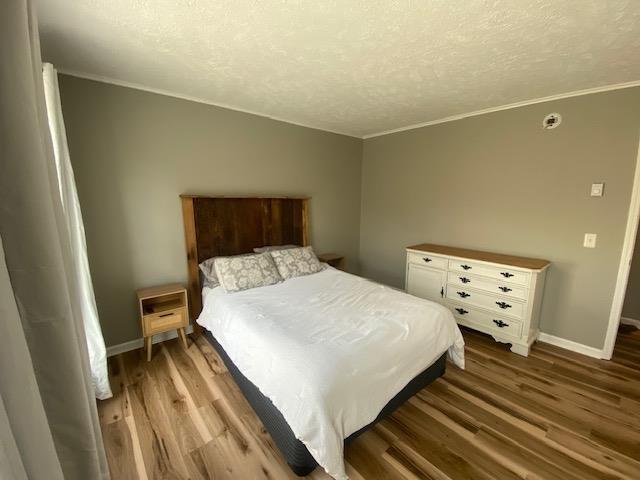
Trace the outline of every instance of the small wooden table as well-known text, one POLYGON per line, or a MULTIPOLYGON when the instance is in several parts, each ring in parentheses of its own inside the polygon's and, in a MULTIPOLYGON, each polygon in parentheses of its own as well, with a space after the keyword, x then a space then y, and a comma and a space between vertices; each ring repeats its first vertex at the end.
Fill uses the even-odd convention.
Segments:
POLYGON ((184 329, 189 323, 187 296, 186 290, 180 283, 160 286, 136 290, 139 307, 142 328, 147 354, 147 361, 151 361, 153 335, 176 329, 185 348, 187 348, 187 342, 184 329))
POLYGON ((324 253, 318 255, 318 259, 322 262, 326 263, 333 267, 341 270, 345 270, 345 257, 342 255, 331 253, 324 253))

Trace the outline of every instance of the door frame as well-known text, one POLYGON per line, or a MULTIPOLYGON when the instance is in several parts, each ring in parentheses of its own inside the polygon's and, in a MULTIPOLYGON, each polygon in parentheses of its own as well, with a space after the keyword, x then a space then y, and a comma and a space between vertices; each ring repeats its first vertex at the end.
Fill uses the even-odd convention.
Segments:
POLYGON ((626 227, 625 233, 616 282, 605 340, 604 346, 602 350, 602 358, 609 360, 612 357, 623 308, 629 278, 640 217, 640 134, 639 139, 635 171, 626 227))

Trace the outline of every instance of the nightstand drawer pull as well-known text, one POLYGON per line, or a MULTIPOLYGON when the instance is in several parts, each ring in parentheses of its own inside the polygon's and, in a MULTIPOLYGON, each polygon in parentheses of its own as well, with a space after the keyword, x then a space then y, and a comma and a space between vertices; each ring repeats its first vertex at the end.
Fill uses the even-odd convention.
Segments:
POLYGON ((512 291, 512 289, 508 287, 504 286, 499 286, 498 288, 502 291, 506 293, 512 291))
POLYGON ((500 272, 503 277, 508 278, 512 277, 515 275, 508 272, 500 272))
POLYGON ((159 317, 166 317, 175 315, 175 313, 173 312, 168 312, 170 313, 160 314, 159 317))
POLYGON ((460 281, 463 283, 469 283, 472 281, 469 278, 465 277, 459 277, 460 281))
POLYGON ((508 327, 509 325, 509 324, 501 320, 498 320, 494 319, 493 322, 500 328, 508 327))
POLYGON ((502 309, 512 308, 512 305, 510 305, 504 302, 495 302, 496 304, 497 305, 502 309))
POLYGON ((465 298, 470 297, 471 295, 465 292, 457 292, 457 293, 460 297, 465 298))
POLYGON ((468 270, 472 269, 472 267, 468 265, 464 264, 460 266, 462 267, 461 268, 465 269, 463 270, 468 270))
POLYGON ((470 313, 468 311, 462 308, 456 308, 455 310, 461 315, 466 315, 464 314, 470 313))
POLYGON ((427 257, 424 257, 423 260, 424 262, 428 263, 432 261, 432 259, 427 257))

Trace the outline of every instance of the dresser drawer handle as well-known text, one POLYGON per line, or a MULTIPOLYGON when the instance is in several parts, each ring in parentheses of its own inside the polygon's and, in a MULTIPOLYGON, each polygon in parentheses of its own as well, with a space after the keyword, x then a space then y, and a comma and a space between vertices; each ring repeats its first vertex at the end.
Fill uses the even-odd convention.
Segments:
POLYGON ((510 305, 504 302, 495 302, 496 304, 497 305, 502 309, 512 308, 512 305, 510 305))
POLYGON ((503 320, 498 320, 494 319, 493 321, 499 328, 503 328, 509 326, 509 324, 505 322, 501 321, 503 320))
POLYGON ((512 289, 508 287, 504 286, 499 286, 498 288, 502 291, 506 293, 512 291, 512 289))
POLYGON ((515 275, 508 272, 500 272, 503 277, 508 278, 512 277, 515 275))
POLYGON ((460 268, 463 268, 465 270, 470 270, 472 267, 468 265, 464 264, 460 266, 462 267, 460 268))
POLYGON ((424 257, 423 260, 424 262, 428 263, 432 261, 432 259, 428 257, 424 257))
POLYGON ((462 308, 456 308, 455 310, 461 315, 463 315, 469 313, 468 311, 462 308))
POLYGON ((171 313, 167 313, 159 315, 159 317, 165 317, 172 316, 176 313, 174 312, 169 312, 171 313))
POLYGON ((469 294, 465 292, 457 292, 457 293, 460 297, 465 298, 470 297, 470 294, 469 294))
POLYGON ((465 277, 459 277, 460 281, 463 283, 469 283, 472 281, 469 278, 465 277))

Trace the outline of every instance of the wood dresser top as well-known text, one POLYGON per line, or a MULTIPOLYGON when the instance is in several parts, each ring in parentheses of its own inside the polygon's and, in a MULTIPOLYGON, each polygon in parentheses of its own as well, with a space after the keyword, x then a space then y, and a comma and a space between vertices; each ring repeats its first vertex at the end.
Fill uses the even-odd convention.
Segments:
POLYGON ((472 259, 486 262, 495 263, 533 270, 541 270, 547 267, 551 263, 546 260, 515 256, 474 250, 449 246, 426 243, 407 247, 408 250, 412 250, 457 257, 472 259))

